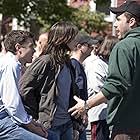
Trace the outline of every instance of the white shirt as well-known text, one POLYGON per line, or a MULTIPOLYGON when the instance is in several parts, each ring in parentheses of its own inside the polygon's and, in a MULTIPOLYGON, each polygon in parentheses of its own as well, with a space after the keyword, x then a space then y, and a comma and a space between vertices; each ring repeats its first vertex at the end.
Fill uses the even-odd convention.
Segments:
POLYGON ((6 111, 15 123, 22 124, 27 124, 32 121, 32 117, 28 115, 27 114, 22 103, 21 98, 19 94, 18 83, 20 77, 21 65, 21 64, 11 52, 7 52, 5 55, 0 58, 0 103, 0 112, 1 112, 5 109, 6 111))
MULTIPOLYGON (((83 63, 85 70, 85 71, 87 78, 88 95, 89 96, 94 95, 99 92, 103 85, 107 76, 108 72, 108 64, 106 63, 97 56, 92 53, 89 57, 87 57, 85 61, 83 63)), ((103 103, 99 105, 90 109, 88 112, 89 120, 89 122, 92 122, 100 120, 106 119, 107 113, 107 104, 103 103)))

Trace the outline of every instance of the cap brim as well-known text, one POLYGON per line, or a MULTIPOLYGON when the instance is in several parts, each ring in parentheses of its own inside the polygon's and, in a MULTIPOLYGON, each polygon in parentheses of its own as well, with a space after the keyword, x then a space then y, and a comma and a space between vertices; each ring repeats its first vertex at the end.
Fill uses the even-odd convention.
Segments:
POLYGON ((88 41, 88 44, 91 45, 95 45, 99 43, 99 41, 98 40, 94 40, 92 39, 88 41))

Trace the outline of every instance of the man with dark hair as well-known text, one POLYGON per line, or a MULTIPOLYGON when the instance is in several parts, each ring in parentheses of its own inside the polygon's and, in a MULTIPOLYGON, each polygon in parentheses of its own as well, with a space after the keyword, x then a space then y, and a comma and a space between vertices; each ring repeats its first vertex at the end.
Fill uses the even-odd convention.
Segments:
POLYGON ((77 114, 75 113, 81 114, 86 111, 90 108, 104 102, 108 100, 108 117, 107 121, 112 131, 111 139, 118 140, 129 140, 127 139, 140 140, 140 113, 137 109, 140 105, 139 85, 135 83, 135 80, 139 72, 140 58, 140 26, 139 22, 140 16, 140 5, 135 1, 127 1, 119 7, 111 7, 110 10, 117 15, 116 21, 114 25, 116 28, 117 35, 120 40, 115 46, 113 50, 109 59, 109 74, 102 89, 95 96, 91 96, 86 102, 76 97, 76 101, 78 102, 74 107, 69 110, 69 112, 73 112, 72 115, 77 114))
POLYGON ((27 62, 31 62, 33 53, 34 53, 34 49, 33 47, 34 43, 33 38, 29 32, 16 30, 18 31, 11 31, 7 36, 4 41, 4 45, 6 52, 1 58, 0 63, 0 139, 5 140, 9 140, 7 139, 14 140, 29 140, 27 139, 34 140, 44 140, 46 139, 42 137, 47 137, 47 133, 43 127, 32 119, 32 117, 27 114, 22 103, 19 93, 18 85, 18 81, 20 77, 21 73, 21 68, 23 64, 27 62))
MULTIPOLYGON (((93 50, 93 46, 91 45, 94 45, 98 43, 98 41, 96 40, 90 39, 92 38, 88 35, 82 33, 78 33, 74 40, 72 41, 71 46, 72 44, 74 48, 71 52, 71 62, 73 67, 75 71, 75 82, 77 85, 79 89, 79 95, 81 99, 86 100, 88 99, 87 86, 87 80, 85 72, 82 64, 85 59, 90 55, 92 50, 93 50)), ((78 134, 79 133, 79 139, 77 140, 86 140, 86 131, 85 131, 88 121, 88 116, 86 115, 84 115, 82 119, 79 119, 80 125, 78 130, 75 126, 74 131, 75 136, 78 136, 77 134, 78 134)))

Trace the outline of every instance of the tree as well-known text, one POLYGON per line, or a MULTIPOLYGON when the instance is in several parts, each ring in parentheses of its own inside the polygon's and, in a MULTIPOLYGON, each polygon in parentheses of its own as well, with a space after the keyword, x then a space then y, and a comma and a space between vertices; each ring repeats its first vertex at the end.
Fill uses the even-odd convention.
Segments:
POLYGON ((111 0, 95 0, 95 2, 96 4, 104 7, 105 6, 109 6, 111 2, 111 0))
POLYGON ((100 31, 104 30, 107 24, 104 20, 105 15, 104 13, 92 12, 89 10, 89 7, 85 6, 82 7, 73 12, 73 21, 79 28, 81 30, 90 34, 92 33, 90 32, 96 31, 100 31))
MULTIPOLYGON (((72 8, 68 6, 67 7, 66 0, 13 0, 0 0, 0 13, 7 17, 15 17, 18 19, 19 23, 20 24, 22 20, 25 27, 29 27, 31 30, 31 32, 33 32, 36 34, 38 34, 38 30, 39 30, 41 26, 43 30, 47 30, 53 24, 58 21, 62 20, 67 21, 71 21, 76 24, 79 28, 79 29, 83 29, 85 31, 89 33, 95 30, 95 29, 99 30, 98 29, 102 30, 103 29, 105 25, 104 19, 104 15, 102 12, 101 14, 97 13, 93 13, 89 11, 89 7, 77 9, 72 8)), ((102 0, 98 0, 96 1, 100 1, 102 0)))
POLYGON ((66 5, 66 1, 64 0, 13 0, 0 0, 0 14, 1 12, 4 16, 15 17, 20 21, 24 21, 24 25, 26 26, 30 26, 30 23, 31 19, 32 19, 37 22, 40 23, 40 20, 50 25, 61 19, 62 20, 71 20, 69 18, 72 12, 71 8, 66 5))

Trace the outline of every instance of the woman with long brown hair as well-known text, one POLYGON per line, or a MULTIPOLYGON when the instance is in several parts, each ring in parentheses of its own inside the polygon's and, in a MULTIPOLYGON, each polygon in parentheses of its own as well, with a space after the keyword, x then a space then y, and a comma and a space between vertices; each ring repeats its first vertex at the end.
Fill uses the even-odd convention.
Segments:
POLYGON ((28 112, 36 119, 40 121, 46 128, 50 128, 54 132, 56 133, 59 140, 72 140, 72 135, 73 131, 71 117, 68 112, 71 88, 71 75, 70 70, 67 64, 69 63, 70 58, 68 53, 72 48, 67 45, 74 39, 78 32, 78 30, 76 26, 69 22, 58 22, 53 25, 48 33, 48 41, 46 49, 43 51, 42 55, 35 60, 29 67, 24 74, 19 83, 20 87, 20 92, 23 100, 28 112))

